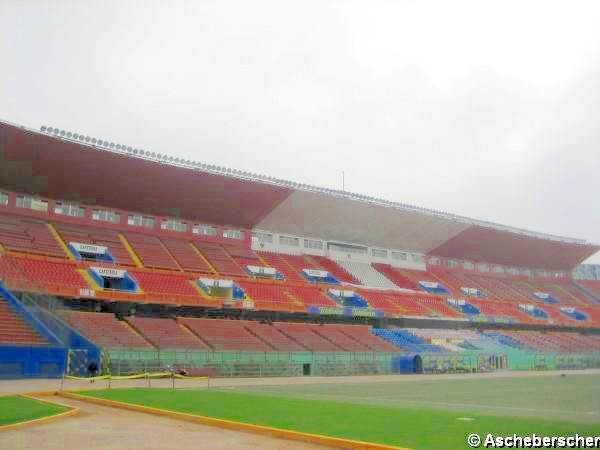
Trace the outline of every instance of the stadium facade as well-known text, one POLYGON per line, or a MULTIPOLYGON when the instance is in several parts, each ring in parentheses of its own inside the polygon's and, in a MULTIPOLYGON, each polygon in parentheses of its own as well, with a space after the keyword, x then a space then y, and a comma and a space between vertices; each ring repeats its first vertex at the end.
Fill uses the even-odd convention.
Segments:
POLYGON ((5 324, 0 331, 0 376, 57 376, 65 372, 84 373, 90 361, 115 374, 179 365, 222 375, 287 375, 457 371, 591 367, 600 367, 600 281, 596 269, 577 266, 600 249, 585 240, 549 235, 341 191, 335 191, 167 156, 47 126, 38 131, 0 122, 0 241, 1 315, 5 324))

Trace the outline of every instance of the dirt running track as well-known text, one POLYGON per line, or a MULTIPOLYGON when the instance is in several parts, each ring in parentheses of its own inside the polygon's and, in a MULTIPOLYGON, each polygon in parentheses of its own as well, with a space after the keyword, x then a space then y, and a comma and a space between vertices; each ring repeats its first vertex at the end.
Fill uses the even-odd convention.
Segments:
MULTIPOLYGON (((569 376, 584 375, 600 375, 600 369, 587 369, 585 370, 544 371, 507 371, 488 373, 426 375, 383 375, 361 376, 317 377, 247 378, 219 378, 210 380, 210 387, 221 387, 271 385, 324 384, 398 382, 429 381, 456 379, 476 379, 556 376, 564 373, 569 376)), ((60 390, 61 382, 55 379, 23 379, 19 380, 0 380, 0 395, 6 395, 20 393, 60 390)), ((102 389, 108 387, 108 381, 99 381, 92 384, 87 381, 65 381, 64 390, 79 389, 102 389)), ((207 388, 206 380, 176 380, 176 388, 207 388)), ((145 380, 133 380, 129 381, 112 381, 112 388, 135 387, 147 387, 149 383, 145 380)), ((171 380, 165 379, 156 379, 151 381, 151 387, 172 387, 171 380)))
POLYGON ((7 450, 172 450, 323 450, 327 447, 205 426, 152 415, 96 405, 62 398, 51 397, 52 401, 66 405, 78 407, 82 412, 77 416, 18 430, 0 432, 0 449, 7 450))

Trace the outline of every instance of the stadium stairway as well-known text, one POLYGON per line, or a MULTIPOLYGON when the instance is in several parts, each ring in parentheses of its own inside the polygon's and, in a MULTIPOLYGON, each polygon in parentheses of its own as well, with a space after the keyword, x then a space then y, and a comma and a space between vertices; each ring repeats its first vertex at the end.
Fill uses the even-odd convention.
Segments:
POLYGON ((337 264, 359 281, 364 286, 382 289, 389 289, 394 290, 398 289, 396 285, 382 274, 375 269, 368 263, 354 261, 341 260, 337 261, 337 264))

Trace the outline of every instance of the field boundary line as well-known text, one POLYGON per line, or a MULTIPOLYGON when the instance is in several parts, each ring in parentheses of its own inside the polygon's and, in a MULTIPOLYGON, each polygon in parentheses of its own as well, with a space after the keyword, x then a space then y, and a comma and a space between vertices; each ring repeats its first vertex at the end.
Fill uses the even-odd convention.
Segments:
MULTIPOLYGON (((32 395, 38 393, 29 393, 27 394, 15 394, 17 396, 34 400, 54 406, 59 406, 67 408, 69 410, 60 413, 38 418, 6 425, 0 425, 0 432, 42 424, 68 417, 74 416, 80 414, 80 409, 75 407, 71 407, 63 405, 46 400, 42 400, 32 395)), ((47 391, 40 393, 43 396, 55 395, 55 391, 47 391)))
POLYGON ((379 444, 321 435, 301 432, 223 419, 173 411, 130 403, 87 396, 66 391, 57 392, 57 395, 76 400, 145 413, 169 417, 174 419, 239 431, 243 431, 291 440, 315 443, 321 445, 353 450, 410 450, 410 449, 382 444, 379 444))

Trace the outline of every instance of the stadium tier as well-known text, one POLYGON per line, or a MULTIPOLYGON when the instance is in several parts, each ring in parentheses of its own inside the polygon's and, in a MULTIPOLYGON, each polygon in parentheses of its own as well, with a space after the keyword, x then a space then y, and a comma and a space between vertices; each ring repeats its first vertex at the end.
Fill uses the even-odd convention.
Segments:
POLYGON ((547 324, 582 326, 594 326, 596 314, 574 322, 560 308, 578 308, 582 315, 585 308, 600 305, 594 294, 594 284, 582 282, 580 287, 571 278, 549 281, 532 278, 475 274, 460 270, 441 270, 433 265, 420 270, 393 267, 387 264, 335 260, 319 255, 294 255, 271 252, 256 252, 240 243, 236 245, 128 232, 114 228, 102 228, 102 224, 87 225, 30 219, 4 214, 4 223, 28 224, 28 245, 15 245, 12 237, 0 234, 0 242, 5 252, 1 269, 8 283, 18 289, 29 283, 56 295, 78 297, 91 294, 95 299, 137 301, 150 303, 221 308, 227 296, 210 296, 198 288, 198 280, 204 277, 235 282, 244 295, 238 301, 248 300, 244 307, 258 310, 359 315, 381 315, 391 317, 444 317, 450 319, 507 320, 514 323, 539 323, 539 319, 520 309, 518 305, 535 305, 547 315, 547 324), (127 291, 101 285, 89 272, 95 267, 111 267, 129 275, 136 284, 136 289, 127 291), (365 302, 348 310, 348 302, 341 302, 331 295, 331 289, 355 290, 365 302), (462 299, 471 305, 470 309, 457 308, 446 300, 462 299), (318 274, 326 274, 320 282, 318 274))
POLYGON ((77 311, 65 311, 59 311, 59 315, 70 325, 99 345, 106 348, 117 348, 121 347, 135 349, 145 349, 154 348, 150 342, 144 338, 125 321, 117 320, 113 313, 97 313, 77 311))
POLYGON ((47 340, 33 329, 11 306, 0 293, 0 345, 48 345, 47 340))
MULTIPOLYGON (((4 161, 10 167, 25 167, 37 177, 21 177, 18 170, 4 172, 0 182, 0 280, 10 298, 0 309, 2 343, 42 346, 62 340, 75 359, 107 349, 123 371, 133 361, 155 361, 185 352, 194 364, 206 367, 217 364, 222 375, 269 362, 275 373, 383 373, 395 367, 390 355, 424 355, 431 359, 422 363, 430 371, 464 368, 484 370, 540 364, 536 354, 583 355, 577 364, 594 364, 588 354, 600 351, 595 334, 600 328, 600 287, 598 280, 573 280, 572 270, 600 247, 578 239, 552 236, 347 193, 342 193, 181 161, 176 164, 157 160, 152 153, 87 145, 60 133, 40 133, 0 122, 0 147, 4 161), (64 160, 69 162, 69 178, 64 178, 64 160), (39 314, 35 327, 27 314, 39 314), (450 354, 456 361, 441 360, 450 354)), ((556 356, 556 367, 568 363, 556 356)))

